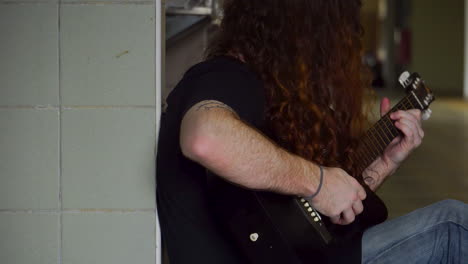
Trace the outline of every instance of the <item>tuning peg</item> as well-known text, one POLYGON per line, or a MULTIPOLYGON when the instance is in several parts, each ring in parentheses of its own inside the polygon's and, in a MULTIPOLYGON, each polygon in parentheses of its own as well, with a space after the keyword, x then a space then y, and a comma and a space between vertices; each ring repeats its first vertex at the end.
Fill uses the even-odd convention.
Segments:
POLYGON ((426 109, 423 113, 422 118, 423 120, 427 120, 431 117, 432 111, 431 109, 426 109))
POLYGON ((408 83, 409 79, 409 77, 412 75, 407 71, 406 71, 402 73, 399 78, 399 82, 405 89, 408 86, 409 82, 408 83))

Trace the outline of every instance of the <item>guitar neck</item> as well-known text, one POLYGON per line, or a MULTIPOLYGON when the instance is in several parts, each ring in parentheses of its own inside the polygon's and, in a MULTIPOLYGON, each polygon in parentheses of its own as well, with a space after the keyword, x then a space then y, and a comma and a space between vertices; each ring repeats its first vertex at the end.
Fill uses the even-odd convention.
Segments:
POLYGON ((356 170, 356 176, 361 175, 364 170, 374 161, 380 156, 381 156, 388 145, 397 137, 402 134, 395 126, 390 117, 390 114, 399 110, 419 109, 422 110, 422 107, 417 98, 409 94, 398 103, 385 115, 365 133, 361 141, 352 158, 354 162, 356 170))

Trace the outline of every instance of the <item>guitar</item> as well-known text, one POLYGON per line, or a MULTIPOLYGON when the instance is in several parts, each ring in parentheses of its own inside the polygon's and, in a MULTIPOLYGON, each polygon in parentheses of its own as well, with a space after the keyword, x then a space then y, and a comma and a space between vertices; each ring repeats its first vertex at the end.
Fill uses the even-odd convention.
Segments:
MULTIPOLYGON (((337 249, 344 254, 353 254, 352 249, 349 244, 361 238, 362 234, 367 228, 385 221, 387 217, 387 209, 382 200, 360 180, 367 193, 367 197, 363 202, 364 212, 357 216, 352 224, 344 226, 332 224, 329 218, 321 215, 305 198, 289 196, 266 192, 248 190, 228 183, 213 175, 207 178, 211 187, 212 204, 217 216, 234 242, 251 263, 305 263, 315 259, 318 263, 331 262, 330 257, 337 249)), ((358 147, 351 157, 355 165, 357 179, 370 164, 381 155, 392 140, 402 134, 394 125, 389 115, 393 112, 400 110, 421 109, 426 119, 430 114, 429 106, 435 99, 431 90, 427 88, 421 77, 416 73, 403 72, 399 79, 399 83, 406 91, 406 96, 401 100, 385 115, 365 133, 358 147)))

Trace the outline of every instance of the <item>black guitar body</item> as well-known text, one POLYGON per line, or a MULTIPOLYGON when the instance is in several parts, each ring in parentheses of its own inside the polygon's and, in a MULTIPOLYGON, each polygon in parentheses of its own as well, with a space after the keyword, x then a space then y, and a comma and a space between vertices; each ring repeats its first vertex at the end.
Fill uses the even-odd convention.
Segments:
POLYGON ((239 249, 251 263, 345 263, 350 263, 350 259, 360 259, 360 238, 365 229, 382 222, 387 218, 387 210, 383 202, 373 193, 369 191, 367 198, 363 203, 365 210, 362 214, 358 216, 353 224, 346 226, 332 225, 326 217, 320 223, 314 222, 314 218, 307 214, 300 199, 295 197, 266 192, 260 192, 248 190, 223 181, 214 176, 209 179, 212 190, 212 204, 219 221, 230 234, 234 242, 239 249), (322 234, 323 230, 328 230, 329 233, 322 234))

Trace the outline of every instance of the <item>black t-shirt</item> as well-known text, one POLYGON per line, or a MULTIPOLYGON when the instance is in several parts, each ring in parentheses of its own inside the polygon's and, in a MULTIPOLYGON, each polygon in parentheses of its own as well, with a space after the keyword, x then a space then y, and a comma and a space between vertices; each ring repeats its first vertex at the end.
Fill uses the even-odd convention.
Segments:
POLYGON ((171 264, 200 263, 246 263, 222 229, 215 220, 209 205, 209 196, 205 168, 189 160, 182 154, 179 142, 179 138, 181 121, 186 111, 199 102, 206 100, 216 100, 224 103, 232 108, 240 117, 244 121, 258 128, 262 127, 264 116, 264 94, 262 84, 245 64, 228 57, 218 57, 199 64, 190 69, 167 99, 168 108, 162 115, 158 146, 157 165, 157 201, 163 240, 167 248, 171 264))
MULTIPOLYGON (((167 248, 171 264, 199 263, 214 264, 247 263, 226 232, 217 221, 210 205, 210 196, 206 169, 200 165, 186 158, 182 153, 179 142, 180 127, 183 116, 193 105, 206 100, 217 100, 231 107, 238 114, 241 119, 266 134, 264 123, 265 96, 263 84, 247 66, 241 62, 229 57, 219 57, 201 63, 191 68, 167 99, 168 107, 162 116, 157 158, 157 199, 163 243, 167 248)), ((329 263, 356 263, 360 261, 361 247, 360 235, 336 248, 331 248, 326 254, 329 263)))

